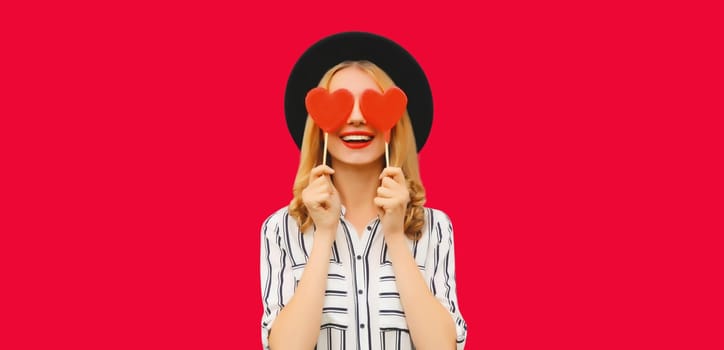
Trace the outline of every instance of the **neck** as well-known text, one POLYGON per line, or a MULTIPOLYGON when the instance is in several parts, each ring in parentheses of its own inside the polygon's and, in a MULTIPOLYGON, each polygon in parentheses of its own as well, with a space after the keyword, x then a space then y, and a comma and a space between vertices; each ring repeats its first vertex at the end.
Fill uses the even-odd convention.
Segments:
POLYGON ((373 201, 380 183, 379 176, 383 170, 382 162, 373 165, 363 165, 363 166, 340 163, 332 165, 336 173, 333 176, 334 185, 340 195, 340 199, 347 209, 348 213, 351 211, 358 213, 377 213, 373 201))

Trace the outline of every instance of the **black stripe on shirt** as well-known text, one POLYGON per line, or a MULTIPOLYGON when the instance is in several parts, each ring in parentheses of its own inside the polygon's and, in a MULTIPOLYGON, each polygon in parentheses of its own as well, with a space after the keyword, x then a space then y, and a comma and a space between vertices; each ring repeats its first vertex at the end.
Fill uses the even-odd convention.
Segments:
MULTIPOLYGON (((286 268, 286 251, 283 249, 281 249, 281 253, 282 253, 280 257, 281 263, 281 268, 279 272, 279 284, 278 295, 279 299, 278 299, 280 307, 282 308, 284 307, 283 296, 283 287, 284 281, 283 274, 286 268)), ((277 236, 278 238, 278 243, 281 247, 281 237, 277 236)))
POLYGON ((455 306, 450 297, 451 288, 450 281, 450 272, 449 268, 450 258, 450 252, 452 248, 452 234, 448 238, 448 247, 445 258, 444 263, 444 272, 445 280, 446 294, 445 292, 446 300, 450 300, 450 311, 455 314, 455 306))
POLYGON ((348 327, 345 325, 338 324, 332 323, 326 323, 321 325, 320 329, 327 328, 333 328, 342 330, 346 330, 348 327))
MULTIPOLYGON (((347 241, 349 257, 351 262, 352 280, 354 284, 354 291, 358 290, 356 279, 356 256, 350 232, 347 226, 344 222, 344 220, 340 219, 340 223, 345 233, 345 237, 347 241)), ((353 298, 353 300, 355 307, 355 329, 359 322, 359 310, 358 301, 356 297, 353 298)), ((360 343, 358 340, 356 350, 360 350, 360 343)), ((356 331, 359 336, 358 328, 356 331)))
MULTIPOLYGON (((364 249, 364 276, 366 285, 365 286, 365 290, 368 291, 370 290, 370 276, 369 269, 370 271, 369 262, 370 248, 373 242, 379 226, 381 221, 377 218, 369 235, 366 247, 364 249)), ((370 308, 370 293, 366 293, 366 298, 365 298, 367 309, 367 318, 368 326, 371 319, 370 308)), ((371 327, 367 327, 366 331, 368 335, 368 344, 371 345, 372 341, 371 327)))
POLYGON ((267 236, 268 223, 271 218, 270 216, 265 222, 263 226, 263 234, 265 254, 265 260, 268 270, 268 271, 264 288, 264 305, 266 306, 265 311, 266 315, 272 314, 269 307, 268 300, 271 288, 271 269, 272 269, 270 257, 270 247, 269 240, 267 236))
POLYGON ((306 262, 308 262, 309 257, 304 240, 303 233, 301 230, 297 230, 299 245, 302 249, 304 255, 305 261, 306 262))
POLYGON ((382 298, 390 298, 395 297, 399 298, 400 296, 401 295, 397 292, 380 292, 379 295, 382 298))
POLYGON ((323 307, 323 313, 339 313, 346 314, 348 310, 346 309, 348 308, 338 307, 323 307))
POLYGON ((343 275, 331 273, 327 273, 329 274, 327 275, 329 279, 334 279, 343 280, 345 279, 343 275))
POLYGON ((282 229, 283 227, 283 236, 286 244, 285 248, 286 247, 289 252, 292 267, 296 267, 298 264, 295 259, 292 249, 289 230, 289 213, 285 212, 282 218, 283 222, 282 229))
POLYGON ((398 310, 380 309, 379 311, 381 315, 393 315, 400 316, 404 317, 405 313, 402 311, 398 310))
POLYGON ((339 290, 325 290, 325 296, 347 296, 347 291, 339 290))
POLYGON ((341 259, 340 261, 338 250, 336 241, 334 241, 332 247, 332 261, 336 263, 341 264, 341 259))

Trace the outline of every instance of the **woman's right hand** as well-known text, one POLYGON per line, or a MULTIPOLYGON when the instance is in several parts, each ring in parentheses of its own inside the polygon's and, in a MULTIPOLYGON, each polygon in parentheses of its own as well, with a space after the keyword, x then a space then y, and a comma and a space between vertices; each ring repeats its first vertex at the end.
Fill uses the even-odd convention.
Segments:
MULTIPOLYGON (((311 170, 309 183, 301 192, 302 201, 315 225, 313 244, 300 281, 285 306, 282 305, 268 337, 270 349, 313 349, 319 337, 326 291, 332 247, 339 226, 341 205, 339 193, 332 184, 330 176, 335 171, 328 166, 320 165, 311 170)), ((281 298, 282 287, 277 284, 278 291, 281 298)), ((285 293, 290 291, 284 284, 285 293)), ((284 269, 283 261, 281 267, 282 273, 284 269)))
POLYGON ((306 207, 316 227, 317 231, 323 230, 332 235, 336 235, 337 227, 340 219, 341 206, 340 197, 338 192, 332 183, 330 176, 334 171, 331 167, 324 165, 319 165, 311 170, 310 180, 309 184, 302 192, 302 200, 306 207))

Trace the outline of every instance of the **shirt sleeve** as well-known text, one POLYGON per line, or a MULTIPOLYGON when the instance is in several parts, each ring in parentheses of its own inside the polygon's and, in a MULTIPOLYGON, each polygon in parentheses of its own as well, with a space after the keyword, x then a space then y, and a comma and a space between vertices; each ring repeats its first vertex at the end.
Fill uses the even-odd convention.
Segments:
POLYGON ((448 311, 452 317, 456 327, 457 345, 458 350, 464 349, 467 335, 467 325, 463 318, 459 308, 456 290, 455 264, 453 231, 452 223, 447 215, 441 211, 437 210, 433 210, 432 216, 433 224, 431 235, 434 243, 434 269, 430 284, 431 290, 435 296, 448 311))
POLYGON ((281 242, 281 237, 279 233, 280 227, 280 221, 283 216, 276 212, 268 218, 263 224, 261 228, 261 244, 260 265, 261 287, 263 307, 263 313, 261 325, 261 331, 262 342, 264 349, 269 349, 268 339, 273 324, 277 316, 281 310, 291 298, 294 292, 294 280, 290 265, 288 262, 287 252, 282 248, 281 242))

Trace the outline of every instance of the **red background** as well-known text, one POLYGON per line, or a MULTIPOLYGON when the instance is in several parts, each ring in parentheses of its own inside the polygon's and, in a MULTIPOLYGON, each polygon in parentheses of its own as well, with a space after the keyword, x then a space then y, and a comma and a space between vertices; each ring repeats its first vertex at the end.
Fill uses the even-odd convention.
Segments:
POLYGON ((722 116, 722 12, 706 4, 558 1, 535 4, 507 1, 429 6, 418 2, 340 2, 321 5, 237 1, 232 3, 84 3, 1 5, 0 18, 3 64, 0 70, 2 192, 0 338, 0 349, 64 348, 83 349, 174 348, 205 349, 259 348, 261 307, 258 266, 260 224, 272 212, 288 203, 298 155, 283 118, 283 96, 287 75, 303 50, 321 37, 344 30, 369 30, 395 39, 414 54, 428 74, 435 100, 435 120, 430 138, 420 157, 429 206, 446 210, 455 224, 459 304, 469 325, 468 349, 720 349, 724 347, 722 294, 722 116))

